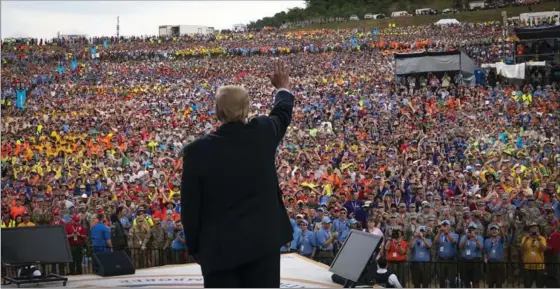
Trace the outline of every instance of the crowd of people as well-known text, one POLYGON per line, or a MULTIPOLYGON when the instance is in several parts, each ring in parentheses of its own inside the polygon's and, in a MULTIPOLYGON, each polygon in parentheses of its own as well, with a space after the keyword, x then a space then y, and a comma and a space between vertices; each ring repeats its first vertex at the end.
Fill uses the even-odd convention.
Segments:
MULTIPOLYGON (((297 102, 290 127, 277 152, 278 175, 285 202, 294 227, 294 241, 279 250, 293 252, 328 263, 353 228, 385 236, 380 255, 387 259, 402 283, 426 288, 436 272, 441 286, 478 286, 483 273, 493 278, 486 283, 498 287, 506 281, 504 262, 515 265, 526 286, 544 287, 546 278, 559 275, 560 236, 558 232, 560 155, 559 85, 494 83, 490 86, 464 84, 461 75, 453 72, 408 77, 406 82, 395 78, 393 58, 394 52, 463 50, 478 64, 512 60, 516 51, 509 31, 498 22, 453 25, 394 27, 370 31, 357 30, 265 31, 202 36, 29 40, 2 43, 2 195, 2 228, 47 225, 65 225, 75 261, 69 272, 81 274, 85 246, 127 248, 138 266, 163 263, 157 250, 186 251, 180 216, 181 151, 184 145, 218 127, 213 101, 216 88, 226 84, 243 85, 252 96, 251 116, 269 113, 274 96, 266 77, 271 57, 282 57, 291 68, 292 90, 297 102), (416 269, 408 284, 404 267, 416 269), (419 266, 427 262, 446 266, 419 266), (465 260, 458 268, 451 264, 465 260)), ((275 228, 255 228, 263 232, 275 228)))

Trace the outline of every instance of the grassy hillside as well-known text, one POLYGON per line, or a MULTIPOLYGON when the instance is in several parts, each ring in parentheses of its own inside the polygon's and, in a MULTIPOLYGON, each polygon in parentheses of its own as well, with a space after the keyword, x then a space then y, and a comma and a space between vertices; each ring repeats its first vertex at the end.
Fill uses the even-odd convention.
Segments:
MULTIPOLYGON (((518 14, 530 12, 526 6, 521 6, 519 7, 508 7, 499 9, 495 9, 471 12, 465 12, 449 15, 432 15, 418 16, 403 18, 391 18, 379 20, 370 20, 350 21, 342 23, 335 23, 319 25, 314 25, 302 28, 295 28, 291 30, 305 30, 321 28, 365 28, 369 29, 375 27, 387 27, 389 23, 394 23, 399 26, 424 25, 434 23, 441 19, 450 18, 454 18, 461 22, 471 22, 500 21, 503 19, 501 13, 506 10, 508 17, 519 16, 518 14)), ((558 10, 559 6, 559 2, 546 2, 548 3, 537 4, 532 6, 532 12, 551 11, 555 9, 558 10)), ((423 6, 436 9, 441 10, 449 7, 449 1, 437 1, 438 5, 429 4, 423 6)), ((415 12, 411 9, 408 9, 409 12, 415 12)))

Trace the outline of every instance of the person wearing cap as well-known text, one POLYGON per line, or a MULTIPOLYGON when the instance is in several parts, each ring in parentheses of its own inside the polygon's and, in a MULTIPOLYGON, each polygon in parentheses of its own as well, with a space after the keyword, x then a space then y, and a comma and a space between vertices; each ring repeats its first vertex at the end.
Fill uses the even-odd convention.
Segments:
POLYGON ((461 260, 460 264, 461 274, 461 280, 465 286, 470 287, 478 288, 478 283, 481 277, 481 264, 484 245, 484 239, 481 235, 477 234, 477 223, 471 222, 468 226, 466 231, 460 239, 459 245, 461 260))
POLYGON ((505 272, 505 268, 503 263, 505 260, 504 248, 506 247, 506 240, 505 232, 501 231, 498 224, 493 223, 489 225, 489 237, 484 242, 484 262, 488 264, 487 284, 489 288, 501 288, 506 278, 505 272))
POLYGON ((61 219, 60 215, 60 211, 58 210, 54 210, 52 214, 52 220, 50 221, 50 225, 56 226, 59 225, 64 226, 65 224, 63 220, 61 219))
POLYGON ((432 275, 431 268, 433 264, 430 264, 431 256, 432 240, 426 237, 426 226, 418 226, 414 233, 413 238, 409 241, 409 246, 411 249, 411 277, 414 288, 429 288, 432 275))
POLYGON ((81 224, 80 220, 80 216, 76 214, 72 216, 72 221, 65 225, 65 229, 68 240, 72 254, 73 263, 69 264, 70 275, 76 274, 78 275, 82 274, 82 265, 83 251, 85 248, 87 233, 86 228, 81 224))
POLYGON ((348 215, 348 211, 344 206, 339 212, 338 218, 334 219, 333 222, 332 226, 333 228, 333 232, 337 232, 340 236, 344 230, 346 230, 349 226, 349 221, 347 215, 348 215))
POLYGON ((352 218, 348 220, 348 227, 340 233, 337 241, 338 245, 338 248, 340 248, 343 244, 349 235, 351 231, 357 229, 358 223, 358 222, 356 219, 352 218))
POLYGON ((165 250, 169 247, 170 241, 167 233, 162 226, 160 218, 153 218, 154 226, 151 228, 149 233, 143 244, 141 249, 145 250, 149 248, 151 259, 153 266, 160 266, 165 265, 163 258, 163 250, 165 250))
MULTIPOLYGON (((297 243, 302 232, 300 227, 299 225, 304 219, 304 215, 302 214, 297 214, 296 217, 295 222, 293 222, 293 239, 291 242, 290 252, 294 253, 298 252, 298 248, 297 243)), ((291 223, 294 219, 290 219, 291 223)))
POLYGON ((17 228, 18 227, 32 227, 37 226, 32 222, 30 220, 30 215, 26 213, 25 212, 22 216, 22 222, 18 224, 17 228))
POLYGON ((449 220, 445 220, 440 223, 439 230, 434 240, 434 245, 437 251, 436 254, 438 261, 436 268, 438 275, 440 288, 447 288, 446 281, 450 282, 448 286, 452 288, 456 287, 456 283, 457 269, 455 265, 455 261, 457 256, 457 248, 456 248, 459 238, 457 234, 451 231, 451 225, 449 220))
POLYGON ((301 231, 298 237, 297 244, 297 250, 299 254, 305 257, 312 258, 314 257, 313 254, 315 251, 316 243, 315 234, 307 228, 309 224, 307 220, 303 220, 299 223, 299 227, 301 231))
POLYGON ((318 261, 328 265, 330 265, 334 257, 334 244, 338 237, 338 232, 331 232, 331 219, 328 217, 323 217, 321 222, 322 226, 315 234, 317 250, 318 251, 315 255, 318 261))
POLYGON ((541 235, 539 231, 540 229, 538 224, 533 222, 529 226, 529 233, 524 235, 521 241, 521 246, 520 246, 522 258, 526 272, 523 273, 524 284, 525 288, 531 288, 535 284, 537 288, 543 288, 546 283, 544 259, 544 253, 547 247, 547 242, 545 237, 541 235))

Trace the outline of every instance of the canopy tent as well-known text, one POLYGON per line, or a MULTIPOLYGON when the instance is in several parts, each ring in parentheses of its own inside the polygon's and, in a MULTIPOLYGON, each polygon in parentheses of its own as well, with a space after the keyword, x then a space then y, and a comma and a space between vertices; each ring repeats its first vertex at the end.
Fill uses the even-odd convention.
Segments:
POLYGON ((475 64, 465 53, 458 51, 451 51, 449 52, 426 52, 416 53, 394 54, 396 67, 396 75, 402 75, 434 72, 461 71, 464 80, 474 75, 475 64))
POLYGON ((456 24, 460 24, 460 22, 456 19, 442 19, 438 20, 435 24, 438 25, 445 25, 456 24))

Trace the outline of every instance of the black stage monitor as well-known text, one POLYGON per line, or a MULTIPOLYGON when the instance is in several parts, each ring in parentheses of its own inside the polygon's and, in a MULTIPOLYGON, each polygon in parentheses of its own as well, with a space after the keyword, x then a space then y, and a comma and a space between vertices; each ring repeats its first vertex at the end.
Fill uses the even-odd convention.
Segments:
POLYGON ((25 227, 2 229, 1 234, 2 264, 12 266, 43 263, 56 264, 73 262, 72 256, 65 230, 63 226, 38 226, 34 227, 25 227))
POLYGON ((351 282, 357 283, 371 260, 381 243, 382 237, 370 233, 352 230, 333 261, 329 271, 351 282))

